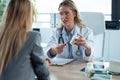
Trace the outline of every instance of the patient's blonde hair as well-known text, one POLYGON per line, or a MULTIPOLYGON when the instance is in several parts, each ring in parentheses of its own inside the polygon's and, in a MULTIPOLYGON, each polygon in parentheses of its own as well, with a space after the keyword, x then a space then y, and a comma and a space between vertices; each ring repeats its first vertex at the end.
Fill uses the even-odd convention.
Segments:
POLYGON ((10 59, 11 59, 15 56, 18 55, 19 52, 27 38, 27 34, 29 30, 32 26, 33 19, 32 21, 32 19, 34 14, 35 14, 33 5, 31 1, 29 0, 10 0, 8 6, 7 6, 2 18, 2 21, 0 25, 0 74, 2 74, 2 72, 7 65, 10 59))

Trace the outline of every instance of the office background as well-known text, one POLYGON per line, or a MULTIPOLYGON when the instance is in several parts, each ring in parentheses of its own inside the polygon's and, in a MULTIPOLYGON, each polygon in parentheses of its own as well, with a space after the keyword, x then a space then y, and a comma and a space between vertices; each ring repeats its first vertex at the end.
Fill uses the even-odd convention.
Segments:
MULTIPOLYGON (((107 27, 105 32, 105 36, 104 53, 104 59, 108 60, 115 59, 120 59, 120 47, 119 49, 120 41, 119 43, 120 39, 119 35, 120 33, 119 27, 118 23, 119 25, 120 13, 119 7, 120 3, 120 0, 73 0, 77 5, 78 8, 80 12, 99 12, 103 13, 105 17, 105 21, 111 21, 108 23, 110 24, 105 27, 107 27), (113 19, 115 22, 113 23, 112 24, 113 19), (117 29, 116 27, 116 21, 117 23, 117 29), (115 26, 110 26, 113 25, 115 26)), ((34 0, 38 3, 35 3, 38 14, 37 12, 37 18, 36 22, 33 26, 33 28, 54 28, 58 26, 59 25, 59 21, 58 17, 59 15, 55 13, 58 13, 58 7, 59 3, 63 0, 51 0, 51 3, 48 4, 48 0, 34 0)), ((1 16, 4 9, 4 3, 7 4, 9 0, 0 0, 0 6, 3 6, 1 7, 0 8, 0 18, 1 20, 1 16)), ((42 40, 43 44, 45 42, 43 41, 48 41, 46 40, 42 40)))

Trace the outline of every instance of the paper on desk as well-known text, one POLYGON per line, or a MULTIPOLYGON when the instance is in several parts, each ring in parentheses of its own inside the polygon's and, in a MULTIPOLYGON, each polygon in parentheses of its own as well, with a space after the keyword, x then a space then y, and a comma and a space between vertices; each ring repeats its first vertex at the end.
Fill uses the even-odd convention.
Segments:
POLYGON ((54 58, 52 59, 51 60, 51 64, 54 65, 64 65, 73 61, 75 59, 71 59, 59 58, 54 58))

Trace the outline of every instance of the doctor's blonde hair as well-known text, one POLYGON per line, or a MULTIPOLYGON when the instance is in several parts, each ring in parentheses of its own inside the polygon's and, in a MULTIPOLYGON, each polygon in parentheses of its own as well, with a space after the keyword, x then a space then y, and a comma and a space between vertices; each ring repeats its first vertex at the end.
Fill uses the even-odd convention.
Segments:
POLYGON ((11 59, 17 55, 18 55, 18 54, 22 47, 24 43, 27 39, 27 34, 30 29, 32 26, 33 19, 33 15, 35 15, 35 10, 33 4, 30 0, 10 0, 8 5, 7 6, 2 18, 2 20, 0 26, 0 73, 1 75, 3 70, 4 70, 8 63, 10 59, 11 59))
MULTIPOLYGON (((75 3, 71 0, 63 0, 60 4, 58 8, 58 12, 59 11, 60 7, 64 6, 69 7, 71 8, 74 13, 75 11, 76 17, 74 19, 75 24, 76 24, 80 27, 84 28, 85 26, 85 25, 82 20, 80 16, 80 14, 75 3)), ((62 28, 62 22, 60 25, 60 28, 62 28)))

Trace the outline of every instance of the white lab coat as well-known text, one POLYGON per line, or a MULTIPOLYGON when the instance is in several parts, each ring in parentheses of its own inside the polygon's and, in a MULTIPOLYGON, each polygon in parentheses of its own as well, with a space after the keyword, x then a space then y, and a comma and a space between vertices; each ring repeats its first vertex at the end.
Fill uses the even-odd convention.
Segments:
MULTIPOLYGON (((93 36, 93 32, 90 28, 86 27, 87 28, 82 28, 82 31, 81 29, 80 31, 81 27, 80 29, 76 24, 75 26, 75 34, 77 34, 78 33, 83 35, 87 42, 91 47, 91 55, 90 56, 86 56, 85 53, 85 47, 83 46, 81 46, 82 52, 83 55, 81 56, 76 55, 76 51, 78 50, 78 46, 74 45, 72 45, 72 51, 73 59, 81 60, 81 57, 84 59, 82 60, 89 61, 93 60, 94 56, 94 45, 93 36)), ((51 47, 53 47, 57 45, 58 45, 58 41, 60 34, 58 29, 54 29, 56 30, 53 30, 53 33, 47 45, 47 47, 45 51, 46 51, 46 54, 48 50, 49 51, 51 47)), ((56 57, 63 58, 68 58, 69 53, 68 50, 68 45, 66 45, 63 52, 61 54, 57 54, 56 57)), ((62 35, 62 36, 64 40, 64 42, 67 42, 67 40, 66 40, 64 35, 62 35)))

